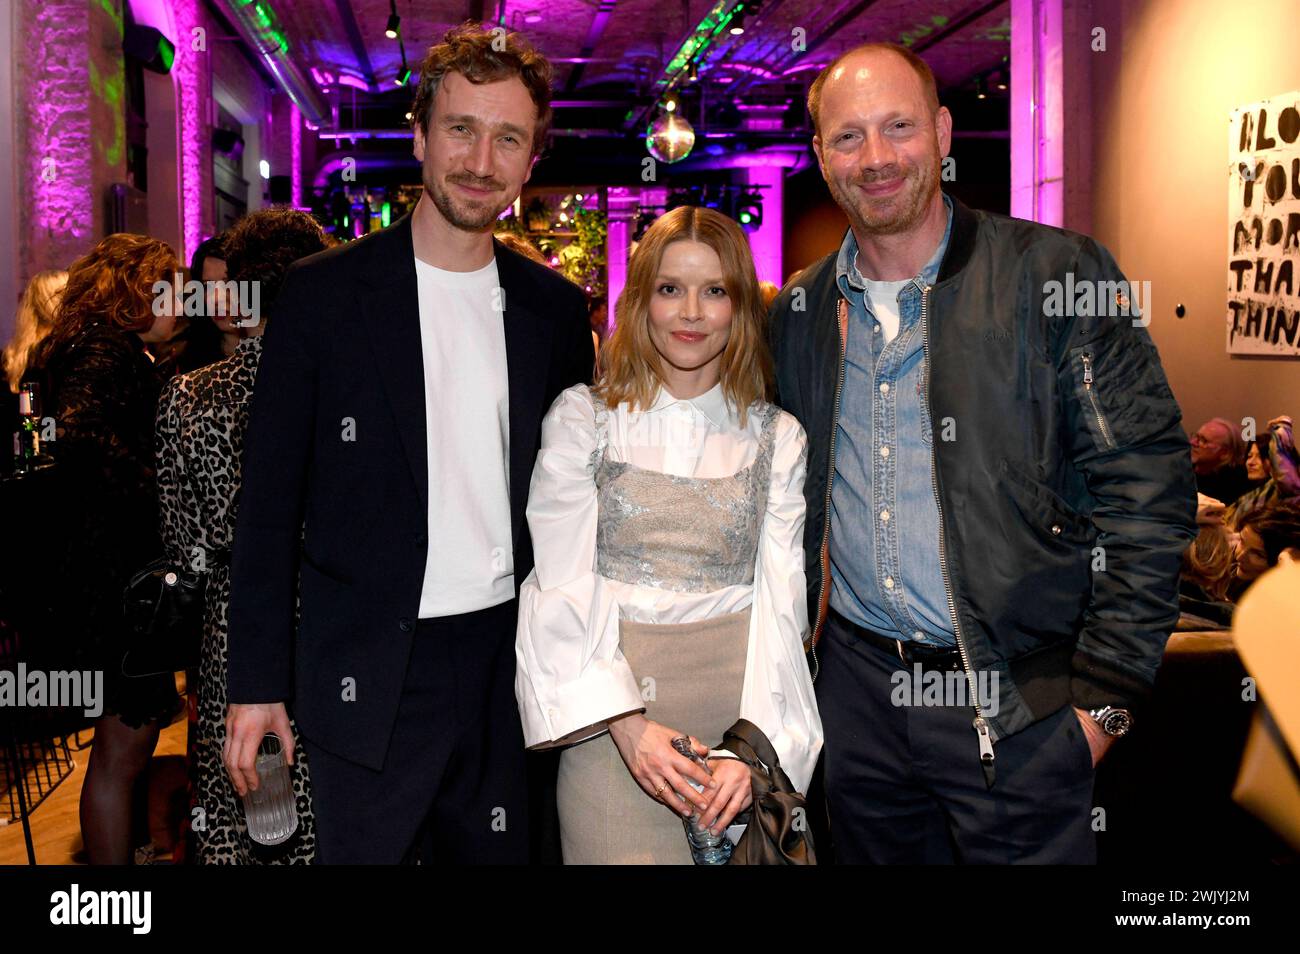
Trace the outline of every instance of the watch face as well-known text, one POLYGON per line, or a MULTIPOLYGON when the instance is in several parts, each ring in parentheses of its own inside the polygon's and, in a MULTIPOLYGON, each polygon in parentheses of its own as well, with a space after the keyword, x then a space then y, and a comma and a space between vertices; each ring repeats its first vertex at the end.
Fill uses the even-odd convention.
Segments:
POLYGON ((1125 710, 1112 710, 1102 718, 1102 728, 1108 735, 1117 737, 1122 736, 1128 732, 1131 726, 1131 718, 1125 710))

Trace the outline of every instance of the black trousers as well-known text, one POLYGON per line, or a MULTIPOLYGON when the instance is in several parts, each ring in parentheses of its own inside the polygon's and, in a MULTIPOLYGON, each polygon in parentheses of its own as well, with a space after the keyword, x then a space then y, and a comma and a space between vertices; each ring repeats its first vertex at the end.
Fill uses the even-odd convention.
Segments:
POLYGON ((835 861, 848 864, 1039 863, 1095 864, 1096 846, 1091 824, 1093 768, 1086 738, 1071 705, 995 744, 996 783, 989 790, 979 759, 973 706, 902 706, 891 703, 896 671, 912 672, 899 658, 856 637, 837 614, 831 613, 818 648, 821 670, 815 687, 825 734, 824 753, 825 790, 835 861))
POLYGON ((524 864, 529 860, 529 812, 523 739, 514 692, 516 602, 512 600, 494 607, 459 615, 418 620, 394 730, 382 771, 375 771, 331 754, 304 737, 311 773, 312 799, 317 823, 318 864, 392 864, 415 861, 442 864, 524 864))

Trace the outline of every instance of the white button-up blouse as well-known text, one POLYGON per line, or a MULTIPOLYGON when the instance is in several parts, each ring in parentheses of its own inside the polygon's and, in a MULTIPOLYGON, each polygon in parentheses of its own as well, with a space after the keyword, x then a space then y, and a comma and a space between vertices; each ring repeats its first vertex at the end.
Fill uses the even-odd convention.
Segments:
MULTIPOLYGON (((594 409, 588 387, 579 384, 560 394, 543 421, 541 447, 532 476, 527 511, 536 565, 521 587, 516 649, 516 693, 528 748, 572 744, 601 734, 611 719, 645 708, 639 686, 620 649, 619 619, 666 624, 699 621, 752 607, 740 713, 769 737, 788 776, 805 792, 822 744, 822 728, 802 644, 808 630, 803 546, 806 435, 797 421, 783 410, 777 419, 767 507, 762 522, 753 585, 731 585, 709 593, 685 593, 608 579, 595 572, 598 510, 595 476, 597 440, 594 409)), ((610 459, 677 476, 697 478, 727 477, 749 465, 757 456, 762 420, 752 409, 743 427, 718 385, 699 397, 680 401, 662 388, 648 411, 631 411, 626 403, 609 410, 607 440, 610 459)))

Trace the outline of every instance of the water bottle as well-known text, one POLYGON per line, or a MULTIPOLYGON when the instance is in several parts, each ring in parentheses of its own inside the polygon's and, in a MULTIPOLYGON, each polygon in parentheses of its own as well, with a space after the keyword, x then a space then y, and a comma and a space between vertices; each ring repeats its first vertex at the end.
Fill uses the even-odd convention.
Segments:
MULTIPOLYGON (((698 865, 724 865, 728 863, 733 850, 733 845, 724 832, 714 835, 705 827, 701 825, 700 813, 696 811, 688 818, 682 819, 694 862, 698 865)), ((692 750, 689 738, 679 737, 672 740, 673 747, 680 754, 707 769, 707 762, 692 750)), ((687 778, 687 782, 698 791, 703 791, 703 787, 687 778)))
POLYGON ((267 733, 260 745, 255 764, 259 779, 259 788, 248 792, 242 797, 248 833, 252 840, 262 845, 273 846, 285 842, 298 829, 298 819, 290 769, 278 735, 267 733))

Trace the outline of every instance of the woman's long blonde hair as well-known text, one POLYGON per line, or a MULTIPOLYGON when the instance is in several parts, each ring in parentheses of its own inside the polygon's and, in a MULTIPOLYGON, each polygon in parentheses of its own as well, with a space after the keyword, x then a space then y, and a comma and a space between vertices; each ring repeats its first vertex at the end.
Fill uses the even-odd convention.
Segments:
POLYGON ((720 361, 720 378, 725 396, 737 412, 743 425, 749 406, 770 396, 773 377, 772 359, 766 342, 766 317, 753 260, 745 234, 735 222, 713 209, 685 206, 668 211, 651 225, 630 259, 626 284, 615 306, 616 327, 601 353, 602 375, 594 389, 611 408, 626 401, 633 409, 649 409, 663 380, 662 359, 649 334, 649 304, 666 246, 681 240, 697 241, 715 250, 722 266, 722 283, 733 306, 730 334, 720 361))
POLYGON ((14 333, 3 351, 3 361, 10 392, 17 393, 30 363, 31 356, 37 345, 52 329, 57 312, 60 297, 68 277, 67 271, 59 269, 39 271, 30 280, 18 305, 14 333))

